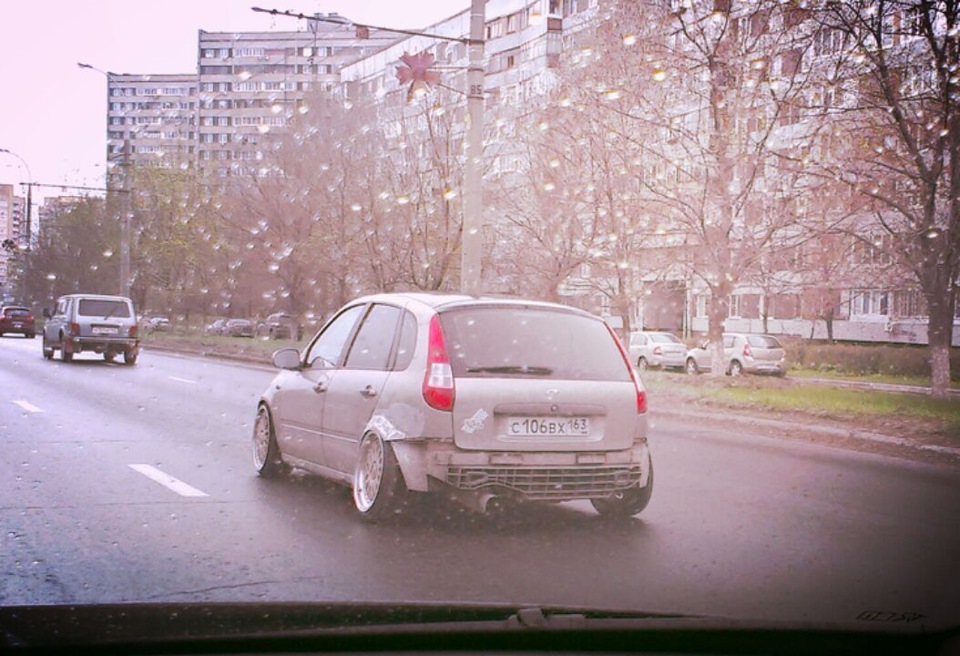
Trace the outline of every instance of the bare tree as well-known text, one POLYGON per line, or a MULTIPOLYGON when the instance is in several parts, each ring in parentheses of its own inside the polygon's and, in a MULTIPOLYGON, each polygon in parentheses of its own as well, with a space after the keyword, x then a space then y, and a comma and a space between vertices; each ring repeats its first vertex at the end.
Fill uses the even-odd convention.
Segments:
POLYGON ((823 67, 821 81, 834 103, 821 103, 821 121, 831 128, 824 134, 824 171, 848 186, 864 207, 850 230, 860 237, 882 233, 881 247, 914 276, 926 299, 933 396, 945 397, 950 381, 949 349, 952 341, 960 260, 960 83, 957 78, 957 63, 960 59, 960 4, 954 0, 861 0, 815 3, 817 48, 832 65, 823 67))

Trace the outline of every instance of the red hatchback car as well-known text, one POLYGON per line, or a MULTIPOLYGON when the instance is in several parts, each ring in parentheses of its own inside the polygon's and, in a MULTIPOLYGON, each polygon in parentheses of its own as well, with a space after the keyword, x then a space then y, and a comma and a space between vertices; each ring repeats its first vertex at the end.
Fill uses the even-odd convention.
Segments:
POLYGON ((3 306, 0 310, 0 337, 7 333, 18 333, 23 334, 26 338, 31 339, 35 337, 35 322, 33 313, 29 308, 18 306, 3 306))

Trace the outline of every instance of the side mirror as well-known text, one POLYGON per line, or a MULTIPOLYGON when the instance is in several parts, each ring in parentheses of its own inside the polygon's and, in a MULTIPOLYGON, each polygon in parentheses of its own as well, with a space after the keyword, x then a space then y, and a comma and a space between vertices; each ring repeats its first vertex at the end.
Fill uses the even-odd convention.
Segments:
POLYGON ((300 355, 298 350, 293 348, 283 348, 278 350, 273 353, 272 360, 275 367, 286 370, 299 370, 301 367, 300 355))
POLYGON ((43 308, 42 311, 42 316, 46 319, 50 319, 52 315, 50 309, 48 308, 43 308))
POLYGON ((710 344, 709 340, 705 340, 700 344, 700 348, 704 350, 708 350, 710 344))

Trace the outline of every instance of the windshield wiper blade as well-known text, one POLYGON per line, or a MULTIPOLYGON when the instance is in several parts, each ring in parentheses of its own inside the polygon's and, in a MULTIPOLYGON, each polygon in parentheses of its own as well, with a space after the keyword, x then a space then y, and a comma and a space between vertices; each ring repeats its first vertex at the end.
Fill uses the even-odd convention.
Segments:
POLYGON ((467 373, 488 373, 515 374, 537 376, 547 376, 552 374, 554 370, 548 367, 520 365, 506 365, 502 366, 480 366, 467 368, 467 373))

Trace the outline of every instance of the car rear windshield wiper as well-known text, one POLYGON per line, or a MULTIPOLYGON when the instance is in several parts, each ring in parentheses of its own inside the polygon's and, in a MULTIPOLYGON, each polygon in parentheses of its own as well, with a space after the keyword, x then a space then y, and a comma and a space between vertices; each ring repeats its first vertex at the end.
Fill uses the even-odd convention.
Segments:
POLYGON ((551 375, 554 371, 552 368, 539 366, 515 365, 505 365, 501 366, 480 366, 467 368, 467 373, 484 373, 507 374, 515 374, 537 376, 544 376, 551 375))

